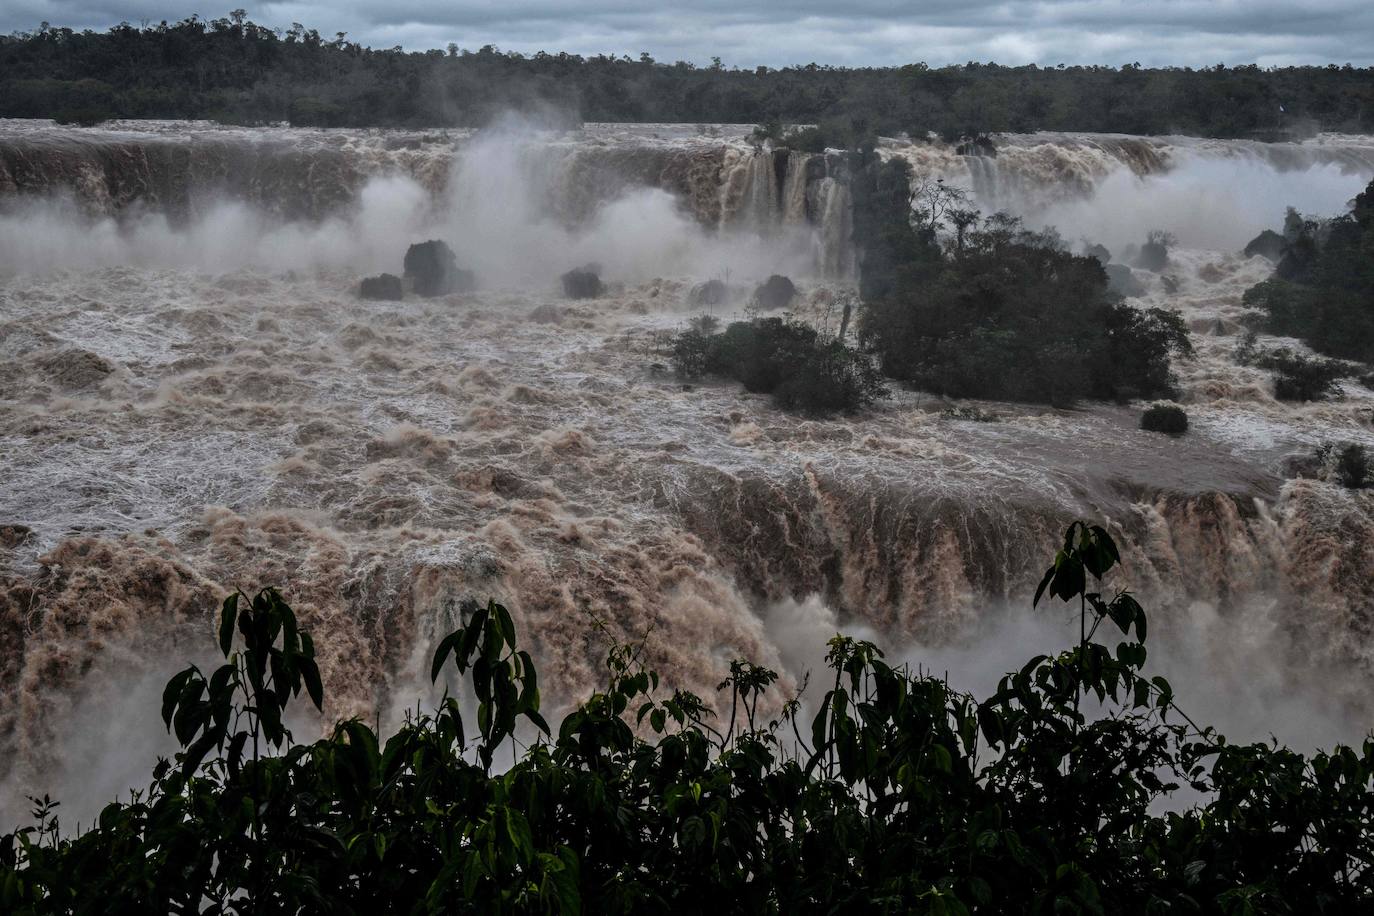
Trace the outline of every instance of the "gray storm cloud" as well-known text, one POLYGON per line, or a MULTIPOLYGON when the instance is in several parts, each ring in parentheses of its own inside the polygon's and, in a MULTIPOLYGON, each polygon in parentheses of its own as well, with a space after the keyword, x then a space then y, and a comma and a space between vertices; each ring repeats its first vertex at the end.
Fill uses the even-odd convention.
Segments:
MULTIPOLYGON (((353 40, 376 47, 402 46, 413 51, 455 44, 473 49, 489 44, 526 53, 542 50, 635 55, 646 50, 660 60, 705 63, 717 55, 729 66, 779 66, 814 62, 853 66, 902 64, 918 60, 937 65, 975 60, 1008 64, 1141 63, 1148 66, 1170 65, 1343 63, 1374 66, 1374 5, 1364 0, 1248 0, 1054 0, 1001 2, 937 0, 918 4, 878 0, 838 3, 833 0, 702 0, 692 3, 637 3, 624 0, 517 0, 466 2, 411 0, 380 4, 358 0, 245 4, 254 21, 279 27, 297 21, 328 35, 343 31, 353 40)), ((68 27, 102 29, 123 20, 135 24, 179 19, 195 11, 210 19, 227 12, 156 0, 9 0, 0 6, 0 32, 33 29, 41 20, 68 27)))

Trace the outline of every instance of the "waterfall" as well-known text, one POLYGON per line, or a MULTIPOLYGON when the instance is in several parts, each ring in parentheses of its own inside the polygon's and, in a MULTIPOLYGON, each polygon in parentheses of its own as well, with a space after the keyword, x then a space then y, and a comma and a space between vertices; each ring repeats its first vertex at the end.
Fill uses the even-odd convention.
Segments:
MULTIPOLYGON (((126 220, 153 212, 181 224, 225 201, 242 202, 281 220, 315 222, 350 210, 368 181, 402 175, 440 199, 485 130, 377 131, 286 128, 244 129, 203 123, 121 122, 104 128, 72 129, 41 121, 4 120, 0 122, 0 211, 22 198, 63 196, 90 215, 126 220)), ((851 261, 843 175, 831 175, 820 155, 764 150, 718 131, 590 125, 579 131, 526 130, 519 154, 544 196, 536 205, 540 215, 570 228, 593 219, 608 204, 635 187, 668 191, 695 222, 713 231, 772 237, 795 231, 811 238, 815 264, 826 276, 847 277, 851 261)), ((1374 138, 1325 135, 1300 143, 1040 133, 994 136, 998 155, 960 156, 953 147, 939 143, 884 141, 879 154, 907 160, 917 177, 936 176, 966 187, 984 210, 1004 209, 1031 217, 1085 201, 1125 179, 1156 180, 1202 163, 1258 169, 1267 175, 1324 170, 1334 175, 1374 174, 1374 138)))
MULTIPOLYGON (((1231 359, 1249 312, 1242 297, 1272 266, 1238 253, 1246 234, 1281 218, 1284 204, 1332 214, 1374 173, 1374 139, 1325 135, 1304 144, 1047 134, 996 137, 998 156, 962 156, 943 143, 885 142, 878 152, 970 189, 981 207, 1003 206, 1120 251, 1155 227, 1178 233, 1169 279, 1148 275, 1141 302, 1181 311, 1198 353, 1175 366, 1191 432, 1178 440, 1138 430, 1138 407, 1086 404, 1071 412, 984 402, 987 424, 905 388, 864 415, 796 418, 734 384, 684 385, 664 371, 664 338, 693 314, 692 286, 730 269, 740 290, 776 271, 797 278, 799 317, 838 313, 854 271, 854 201, 844 155, 756 150, 740 130, 594 125, 578 131, 334 131, 127 123, 89 130, 0 120, 0 465, 0 639, 0 816, 28 791, 88 786, 91 805, 128 786, 111 757, 171 751, 154 709, 169 670, 212 650, 217 606, 233 585, 279 584, 319 643, 330 716, 391 720, 431 689, 421 664, 463 598, 504 600, 544 673, 552 713, 604 684, 600 653, 609 639, 639 646, 669 684, 711 696, 736 656, 774 667, 798 606, 810 604, 904 653, 961 645, 1024 647, 985 628, 1025 608, 1070 519, 1102 520, 1122 547, 1121 583, 1139 591, 1167 660, 1187 638, 1207 650, 1198 683, 1221 704, 1313 690, 1341 725, 1368 723, 1374 704, 1374 492, 1289 475, 1319 442, 1373 442, 1367 392, 1313 405, 1277 402, 1265 372, 1231 359), (407 243, 444 237, 486 284, 468 294, 380 303, 357 296, 361 276, 399 269, 407 243), (573 303, 562 298, 557 275, 592 260, 604 266, 606 296, 573 303), (1229 664, 1239 680, 1207 680, 1229 664)), ((791 691, 806 671, 789 668, 779 685, 791 691)))
POLYGON ((807 197, 808 179, 808 167, 813 155, 796 151, 789 151, 786 163, 786 172, 783 184, 782 199, 782 218, 785 223, 791 225, 805 225, 808 221, 807 197))
POLYGON ((852 196, 848 185, 828 175, 815 184, 813 210, 818 214, 813 232, 813 255, 819 273, 825 276, 844 278, 851 276, 853 271, 853 248, 852 241, 853 213, 852 196))

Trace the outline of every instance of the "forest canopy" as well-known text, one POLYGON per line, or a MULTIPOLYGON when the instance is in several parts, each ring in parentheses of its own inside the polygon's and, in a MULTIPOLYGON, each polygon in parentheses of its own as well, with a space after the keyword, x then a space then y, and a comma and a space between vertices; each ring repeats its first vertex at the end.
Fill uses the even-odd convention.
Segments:
POLYGON ((1089 66, 1011 67, 976 62, 935 68, 919 62, 900 67, 844 68, 811 63, 778 69, 658 62, 646 51, 637 55, 505 52, 493 46, 412 51, 367 48, 338 33, 329 38, 296 22, 285 30, 256 24, 239 9, 222 18, 162 22, 141 28, 123 22, 103 33, 40 25, 35 31, 0 37, 0 115, 91 123, 112 118, 204 118, 247 125, 284 122, 318 126, 479 126, 504 110, 557 114, 567 121, 785 123, 822 124, 830 134, 858 136, 937 133, 949 138, 978 131, 1061 130, 1269 138, 1326 130, 1374 132, 1374 69, 1347 66, 1167 68, 1089 66))
POLYGON ((1330 218, 1305 217, 1290 209, 1281 235, 1277 234, 1279 255, 1274 276, 1246 291, 1245 304, 1263 311, 1266 330, 1274 334, 1300 338, 1317 352, 1344 359, 1374 364, 1374 181, 1354 200, 1349 213, 1330 218))

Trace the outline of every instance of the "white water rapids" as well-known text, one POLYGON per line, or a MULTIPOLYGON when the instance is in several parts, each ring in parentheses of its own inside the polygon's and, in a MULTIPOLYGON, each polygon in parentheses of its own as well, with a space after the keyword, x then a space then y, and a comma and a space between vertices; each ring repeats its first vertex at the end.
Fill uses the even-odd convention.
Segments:
POLYGON ((1199 355, 1177 366, 1192 429, 1178 440, 1137 430, 1140 405, 1059 410, 981 403, 997 422, 951 419, 931 396, 904 391, 865 416, 819 421, 795 419, 728 383, 685 388, 662 370, 661 339, 698 311, 686 302, 692 284, 719 277, 744 296, 770 273, 790 274, 802 291, 798 314, 832 326, 852 272, 848 190, 822 157, 754 150, 739 127, 596 126, 574 133, 249 130, 166 123, 81 131, 39 122, 0 122, 0 527, 19 525, 0 544, 0 820, 14 820, 23 792, 54 792, 80 816, 142 778, 153 755, 171 750, 155 711, 161 680, 188 661, 209 659, 212 617, 228 588, 278 584, 321 645, 329 714, 393 721, 425 691, 423 658, 465 597, 503 599, 532 647, 555 713, 599 683, 607 634, 643 642, 666 681, 710 695, 732 656, 782 668, 792 690, 837 626, 869 633, 897 654, 984 690, 1000 671, 1068 640, 1064 613, 1028 611, 1029 593, 1069 519, 1107 520, 1125 548, 1128 580, 1153 612, 1152 664, 1175 678, 1182 705, 1245 739, 1273 733, 1300 746, 1360 739, 1374 711, 1374 494, 1285 475, 1286 460, 1326 442, 1373 442, 1374 394, 1351 383, 1340 401, 1300 406, 1274 401, 1268 373, 1235 365, 1244 290, 1271 270, 1238 250, 1290 206, 1333 214, 1374 176, 1374 138, 1334 137, 1279 145, 1089 136, 1000 137, 997 159, 962 158, 946 147, 890 142, 882 151, 973 189, 981 203, 1122 252, 1158 228, 1181 239, 1165 277, 1137 270, 1148 303, 1182 310, 1199 355), (477 293, 383 304, 356 297, 360 276, 399 268, 407 244, 444 237, 482 283, 477 293), (596 301, 563 301, 557 275, 587 261, 599 263, 611 291, 596 301))

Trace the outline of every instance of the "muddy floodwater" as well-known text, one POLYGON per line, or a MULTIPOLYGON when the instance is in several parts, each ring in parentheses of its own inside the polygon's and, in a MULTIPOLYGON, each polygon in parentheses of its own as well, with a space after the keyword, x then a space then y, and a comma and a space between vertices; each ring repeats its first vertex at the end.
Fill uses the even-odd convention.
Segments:
POLYGON ((785 414, 730 382, 684 385, 670 374, 664 342, 704 308, 690 303, 696 283, 723 279, 731 301, 709 309, 723 321, 741 315, 755 285, 777 272, 797 281, 793 313, 833 331, 854 287, 851 202, 839 156, 755 149, 740 126, 599 125, 557 135, 514 125, 482 133, 250 130, 171 122, 74 131, 44 122, 0 121, 0 814, 11 820, 25 791, 56 791, 93 811, 172 748, 155 711, 162 680, 189 660, 209 660, 214 612, 229 589, 278 585, 320 645, 328 715, 394 722, 429 695, 426 656, 468 598, 503 600, 536 658, 554 715, 605 680, 601 661, 611 638, 639 642, 667 682, 709 695, 739 655, 784 671, 780 695, 796 689, 837 628, 859 633, 972 689, 1068 637, 1065 613, 1029 610, 1029 595, 1070 519, 1105 521, 1124 547, 1124 578, 1152 611, 1152 663, 1173 677, 1184 706, 1247 739, 1273 734, 1299 745, 1358 740, 1374 722, 1374 496, 1297 473, 1323 443, 1374 443, 1374 392, 1348 381, 1339 400, 1299 406, 1274 400, 1270 373, 1235 363, 1248 318, 1241 296, 1273 267, 1240 251, 1259 230, 1281 224, 1285 206, 1331 215, 1374 177, 1374 138, 1324 136, 1300 145, 1052 134, 1000 137, 998 157, 961 157, 945 146, 890 140, 881 152, 968 188, 978 202, 1125 254, 1155 228, 1179 238, 1164 272, 1135 271, 1139 305, 1180 309, 1197 353, 1176 367, 1191 430, 1180 439, 1139 431, 1140 404, 1052 408, 943 399, 903 389, 865 415, 815 421, 785 414), (480 281, 476 292, 382 303, 357 297, 361 276, 399 268, 408 244, 442 237, 480 281), (595 261, 609 287, 598 299, 564 299, 557 275, 595 261))

